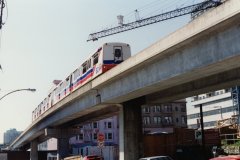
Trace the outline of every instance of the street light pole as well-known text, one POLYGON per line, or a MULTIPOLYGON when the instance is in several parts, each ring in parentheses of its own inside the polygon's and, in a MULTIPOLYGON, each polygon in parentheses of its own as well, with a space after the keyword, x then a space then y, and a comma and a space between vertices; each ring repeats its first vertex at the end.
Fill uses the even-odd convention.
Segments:
POLYGON ((199 105, 200 111, 200 122, 201 126, 202 140, 201 138, 202 142, 202 146, 203 158, 205 160, 206 159, 205 148, 205 133, 204 128, 203 117, 203 113, 202 104, 199 105))
POLYGON ((37 90, 35 89, 27 88, 29 89, 20 89, 14 90, 6 94, 0 98, 0 100, 1 100, 10 94, 11 94, 15 92, 22 91, 28 91, 35 92, 37 90))

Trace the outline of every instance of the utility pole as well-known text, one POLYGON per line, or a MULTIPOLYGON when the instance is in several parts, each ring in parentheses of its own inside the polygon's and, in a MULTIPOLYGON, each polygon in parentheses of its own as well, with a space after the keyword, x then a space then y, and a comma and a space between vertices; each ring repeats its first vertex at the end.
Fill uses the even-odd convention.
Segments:
POLYGON ((203 115, 202 104, 200 104, 200 122, 201 126, 202 140, 202 147, 203 159, 205 160, 206 159, 205 148, 205 134, 204 130, 203 115))

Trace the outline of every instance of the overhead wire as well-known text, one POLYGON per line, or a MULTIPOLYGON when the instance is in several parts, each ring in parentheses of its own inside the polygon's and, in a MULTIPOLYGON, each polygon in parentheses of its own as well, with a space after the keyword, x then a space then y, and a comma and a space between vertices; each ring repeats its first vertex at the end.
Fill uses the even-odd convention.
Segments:
POLYGON ((181 1, 181 3, 177 3, 175 2, 167 4, 164 8, 162 7, 163 8, 159 8, 153 11, 146 15, 144 16, 147 17, 148 17, 158 14, 168 11, 175 9, 180 8, 187 5, 186 2, 190 0, 184 0, 186 1, 181 1))
MULTIPOLYGON (((137 20, 135 19, 136 17, 135 18, 136 11, 137 11, 143 15, 144 15, 144 11, 145 12, 151 8, 158 6, 166 8, 166 7, 163 6, 169 6, 175 3, 176 3, 177 0, 167 0, 169 1, 163 0, 157 0, 153 1, 142 6, 137 8, 136 9, 131 11, 132 12, 128 12, 128 13, 123 15, 124 19, 124 22, 126 23, 137 20)), ((113 27, 111 26, 116 26, 116 21, 115 21, 109 25, 109 26, 113 27)), ((146 16, 140 16, 140 19, 144 17, 146 16)), ((107 26, 106 28, 108 28, 107 26)))

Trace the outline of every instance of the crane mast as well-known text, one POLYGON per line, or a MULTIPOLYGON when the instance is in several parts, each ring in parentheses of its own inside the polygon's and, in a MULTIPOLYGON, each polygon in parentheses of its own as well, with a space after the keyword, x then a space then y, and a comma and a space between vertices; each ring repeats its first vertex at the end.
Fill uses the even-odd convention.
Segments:
POLYGON ((107 29, 97 32, 89 34, 88 40, 86 41, 94 41, 99 39, 100 38, 123 32, 137 28, 152 24, 170 19, 181 16, 189 14, 192 14, 192 17, 194 17, 201 12, 210 8, 216 7, 222 4, 219 0, 217 1, 212 0, 208 0, 203 2, 189 6, 177 9, 164 13, 153 16, 143 19, 139 19, 133 22, 132 22, 111 28, 107 29))

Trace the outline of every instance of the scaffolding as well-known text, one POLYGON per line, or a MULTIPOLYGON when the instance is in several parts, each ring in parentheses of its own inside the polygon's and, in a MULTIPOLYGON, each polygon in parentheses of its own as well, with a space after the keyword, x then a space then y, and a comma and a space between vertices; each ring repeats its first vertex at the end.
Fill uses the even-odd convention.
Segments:
POLYGON ((232 87, 232 93, 231 91, 232 95, 233 107, 233 109, 237 115, 239 115, 239 111, 240 97, 240 87, 238 86, 234 86, 236 87, 232 87))

